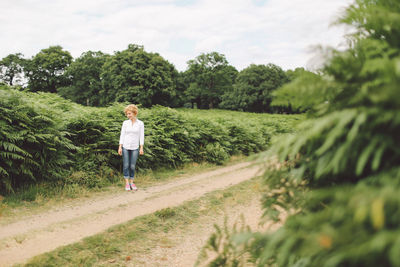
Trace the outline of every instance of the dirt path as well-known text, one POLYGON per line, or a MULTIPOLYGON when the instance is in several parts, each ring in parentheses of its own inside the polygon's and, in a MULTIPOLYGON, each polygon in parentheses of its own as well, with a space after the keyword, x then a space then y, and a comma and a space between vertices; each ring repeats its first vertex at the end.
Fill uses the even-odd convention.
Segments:
POLYGON ((134 192, 123 192, 113 195, 86 200, 81 203, 72 206, 64 207, 23 218, 17 222, 1 226, 0 231, 0 266, 10 266, 16 263, 23 263, 30 258, 36 255, 53 250, 60 246, 76 242, 83 238, 103 231, 114 225, 126 222, 138 216, 155 212, 160 209, 179 205, 185 201, 195 199, 211 191, 225 188, 249 179, 260 174, 260 166, 245 162, 207 172, 134 192))
POLYGON ((227 207, 223 213, 219 213, 213 216, 201 217, 196 223, 182 229, 177 229, 173 231, 159 235, 157 239, 163 240, 166 245, 158 241, 154 242, 151 252, 147 253, 137 253, 132 256, 132 260, 126 263, 127 266, 144 267, 148 266, 157 267, 182 267, 193 266, 198 259, 199 253, 206 243, 210 236, 215 230, 214 226, 215 224, 223 228, 225 219, 228 219, 227 224, 230 228, 235 223, 240 223, 242 214, 246 218, 244 222, 246 226, 250 227, 254 230, 260 230, 265 228, 258 225, 262 215, 262 211, 259 197, 255 197, 252 201, 243 205, 237 205, 233 207, 227 207))

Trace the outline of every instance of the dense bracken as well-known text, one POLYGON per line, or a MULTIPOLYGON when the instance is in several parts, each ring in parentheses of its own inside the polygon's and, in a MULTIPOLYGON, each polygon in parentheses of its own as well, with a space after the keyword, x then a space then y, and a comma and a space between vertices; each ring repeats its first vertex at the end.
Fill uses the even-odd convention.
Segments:
MULTIPOLYGON (((67 100, 55 94, 22 92, 3 85, 0 90, 0 110, 1 114, 0 143, 0 171, 1 175, 0 192, 9 193, 22 186, 43 181, 48 181, 60 184, 77 184, 89 187, 99 187, 114 181, 121 171, 121 159, 117 152, 119 137, 122 121, 126 119, 122 111, 126 104, 120 103, 107 107, 99 108, 82 106, 67 100)), ((185 109, 177 110, 160 106, 155 106, 148 109, 141 107, 139 117, 145 124, 145 154, 138 159, 138 170, 165 168, 175 168, 190 162, 201 162, 206 161, 220 165, 232 155, 239 154, 249 154, 265 150, 270 143, 271 135, 291 131, 292 125, 302 118, 302 116, 294 116, 259 114, 227 111, 211 111, 202 115, 200 111, 185 109)))

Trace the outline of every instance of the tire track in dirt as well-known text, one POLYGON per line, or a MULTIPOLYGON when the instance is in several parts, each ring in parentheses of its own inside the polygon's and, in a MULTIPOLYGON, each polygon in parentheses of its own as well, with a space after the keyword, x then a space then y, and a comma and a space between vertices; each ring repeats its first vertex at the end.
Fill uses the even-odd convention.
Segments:
POLYGON ((161 209, 180 205, 185 201, 196 199, 207 193, 237 184, 261 174, 261 166, 250 162, 245 162, 196 175, 140 190, 136 192, 122 192, 118 194, 86 200, 75 206, 62 207, 54 211, 43 212, 0 227, 0 266, 8 266, 18 263, 22 263, 34 256, 53 250, 58 247, 76 242, 86 237, 102 232, 112 226, 126 222, 142 215, 149 214, 161 209))

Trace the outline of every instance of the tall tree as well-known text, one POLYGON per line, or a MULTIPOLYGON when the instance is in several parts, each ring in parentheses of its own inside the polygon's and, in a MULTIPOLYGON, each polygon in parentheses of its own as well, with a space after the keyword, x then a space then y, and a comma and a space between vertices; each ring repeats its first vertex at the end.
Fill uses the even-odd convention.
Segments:
POLYGON ((285 73, 280 67, 273 64, 263 65, 257 65, 253 64, 243 70, 238 74, 233 90, 224 94, 222 98, 221 108, 254 112, 271 112, 270 104, 272 100, 272 92, 288 81, 288 78, 285 73))
POLYGON ((24 61, 23 56, 20 52, 15 54, 11 54, 3 58, 0 62, 0 81, 2 81, 7 84, 13 86, 11 85, 20 84, 23 80, 23 73, 24 61))
POLYGON ((49 48, 43 49, 30 60, 27 61, 25 72, 28 79, 28 87, 30 91, 42 91, 56 93, 58 88, 68 85, 69 81, 65 76, 64 73, 66 69, 71 63, 73 58, 68 51, 63 50, 61 46, 50 46, 49 48))
POLYGON ((188 61, 188 68, 185 72, 187 87, 186 94, 189 100, 193 103, 197 103, 197 108, 212 108, 217 107, 221 101, 221 96, 227 91, 231 91, 238 72, 234 67, 229 64, 224 55, 215 52, 205 54, 203 53, 194 59, 188 61))
POLYGON ((119 52, 108 58, 103 67, 101 77, 102 81, 101 104, 104 105, 114 101, 139 103, 146 107, 157 104, 169 106, 176 94, 175 88, 178 73, 174 66, 158 54, 146 52, 142 46, 130 44, 126 50, 119 52))
POLYGON ((186 77, 184 72, 178 72, 176 80, 176 94, 171 104, 172 104, 171 107, 182 107, 184 106, 186 102, 186 98, 187 98, 185 94, 186 88, 186 77))
POLYGON ((84 53, 78 58, 73 61, 67 68, 64 75, 71 81, 71 85, 64 87, 58 89, 58 93, 64 97, 72 100, 78 103, 85 105, 98 106, 100 102, 100 92, 102 88, 101 77, 102 68, 104 64, 109 56, 99 51, 97 52, 88 51, 84 53))

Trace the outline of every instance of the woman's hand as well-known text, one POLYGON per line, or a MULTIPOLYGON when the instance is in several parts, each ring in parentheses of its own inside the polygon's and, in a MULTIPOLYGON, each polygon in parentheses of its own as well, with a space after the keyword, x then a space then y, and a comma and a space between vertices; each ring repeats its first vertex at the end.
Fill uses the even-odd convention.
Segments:
POLYGON ((143 146, 140 146, 139 153, 141 155, 145 154, 144 153, 143 146))
POLYGON ((121 155, 122 155, 122 148, 120 145, 118 149, 118 154, 121 155))

